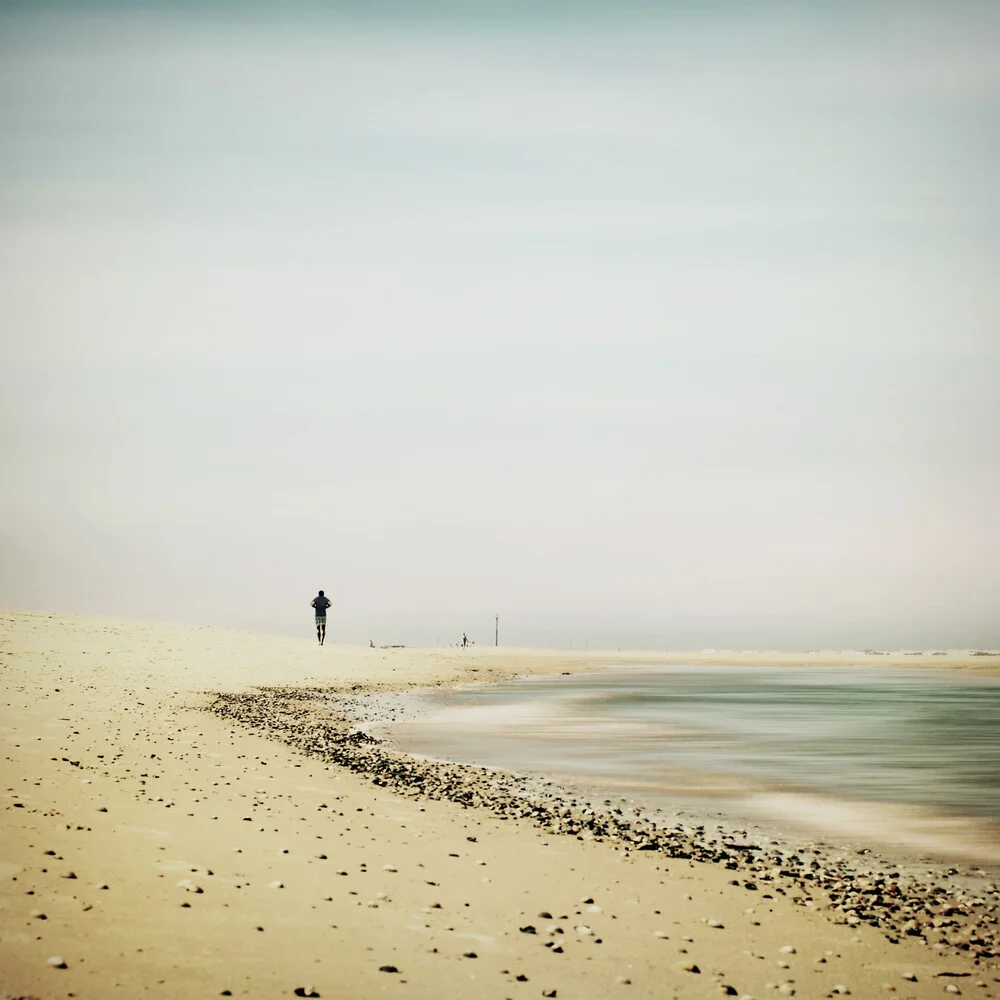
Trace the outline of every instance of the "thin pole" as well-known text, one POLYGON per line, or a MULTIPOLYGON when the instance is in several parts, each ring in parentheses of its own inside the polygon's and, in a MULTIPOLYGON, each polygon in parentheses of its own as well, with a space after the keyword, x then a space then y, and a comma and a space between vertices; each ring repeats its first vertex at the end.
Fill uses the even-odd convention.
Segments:
POLYGON ((495 617, 495 647, 498 647, 498 627, 499 617, 498 613, 495 617))

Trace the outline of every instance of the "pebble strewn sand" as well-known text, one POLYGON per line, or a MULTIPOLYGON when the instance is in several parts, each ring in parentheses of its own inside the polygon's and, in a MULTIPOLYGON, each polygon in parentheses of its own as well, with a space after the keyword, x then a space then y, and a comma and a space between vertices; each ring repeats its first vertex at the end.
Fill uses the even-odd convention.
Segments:
POLYGON ((440 998, 599 1000, 609 997, 669 998, 873 995, 888 993, 917 1000, 955 993, 997 996, 995 895, 945 874, 922 888, 897 878, 865 886, 859 873, 822 856, 739 849, 709 830, 653 830, 646 817, 603 812, 512 776, 410 761, 352 734, 348 720, 332 725, 313 699, 331 688, 347 694, 589 668, 581 656, 546 652, 379 650, 314 645, 305 621, 302 638, 78 616, 0 613, 0 993, 5 998, 209 997, 440 998), (902 929, 908 904, 919 936, 865 922, 887 910, 902 929), (824 908, 837 884, 858 916, 824 908))

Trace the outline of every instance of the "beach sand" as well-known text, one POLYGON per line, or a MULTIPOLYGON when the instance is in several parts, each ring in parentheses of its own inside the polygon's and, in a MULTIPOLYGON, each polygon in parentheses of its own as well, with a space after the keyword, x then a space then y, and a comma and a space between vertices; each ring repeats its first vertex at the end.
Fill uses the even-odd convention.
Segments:
MULTIPOLYGON (((1000 969, 992 953, 998 910, 989 885, 951 884, 943 866, 920 904, 905 902, 918 934, 891 934, 858 918, 769 864, 751 878, 747 870, 643 849, 619 835, 566 834, 531 818, 462 804, 463 771, 425 795, 414 779, 364 771, 367 745, 351 742, 349 722, 325 729, 318 720, 315 689, 364 692, 585 669, 615 660, 612 654, 536 651, 367 649, 212 628, 114 621, 82 616, 7 613, 0 616, 2 815, 0 846, 0 994, 6 997, 267 996, 563 998, 830 995, 929 997, 955 991, 989 998, 1000 990, 1000 969), (263 707, 271 713, 265 727, 247 725, 263 707), (323 756, 301 750, 322 744, 333 748, 323 756), (254 688, 261 685, 282 689, 273 697, 254 688)), ((877 656, 871 662, 996 671, 996 658, 877 656)), ((619 658, 633 662, 753 662, 753 654, 629 654, 619 658)), ((858 654, 768 654, 759 663, 859 663, 858 654)), ((890 905, 893 889, 874 880, 850 885, 890 905)))

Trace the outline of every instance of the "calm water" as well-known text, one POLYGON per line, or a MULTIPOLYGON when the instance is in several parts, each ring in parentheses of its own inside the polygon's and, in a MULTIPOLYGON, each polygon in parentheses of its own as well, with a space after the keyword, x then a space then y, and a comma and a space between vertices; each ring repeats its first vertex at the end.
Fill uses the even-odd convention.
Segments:
MULTIPOLYGON (((628 668, 564 677, 534 679, 431 695, 426 716, 393 728, 393 736, 404 749, 437 757, 517 769, 573 775, 666 794, 692 793, 748 803, 754 796, 773 810, 801 811, 817 819, 825 803, 898 805, 903 811, 879 810, 893 824, 912 824, 915 846, 929 845, 935 818, 977 818, 989 822, 972 837, 994 839, 1000 817, 1000 680, 926 670, 723 667, 628 668)), ((959 837, 959 830, 944 831, 938 822, 937 834, 959 837)), ((849 821, 864 828, 862 811, 849 821)))

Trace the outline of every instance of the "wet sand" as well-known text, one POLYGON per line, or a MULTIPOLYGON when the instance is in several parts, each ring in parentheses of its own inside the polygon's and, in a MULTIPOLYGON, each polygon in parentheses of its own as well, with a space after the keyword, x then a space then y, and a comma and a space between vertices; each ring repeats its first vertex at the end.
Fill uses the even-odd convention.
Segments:
MULTIPOLYGON (((839 860, 808 844, 770 845, 730 830, 655 828, 644 816, 603 810, 524 776, 413 760, 363 738, 348 700, 338 717, 328 707, 330 690, 349 697, 430 685, 582 669, 609 662, 609 654, 451 650, 369 650, 216 629, 10 613, 0 618, 0 667, 3 671, 3 832, 0 850, 0 992, 9 997, 195 996, 516 997, 859 995, 939 996, 946 991, 993 997, 998 991, 996 887, 975 873, 941 868, 917 881, 871 867, 863 854, 839 860)), ((994 663, 950 657, 958 667, 995 670, 994 663)))

